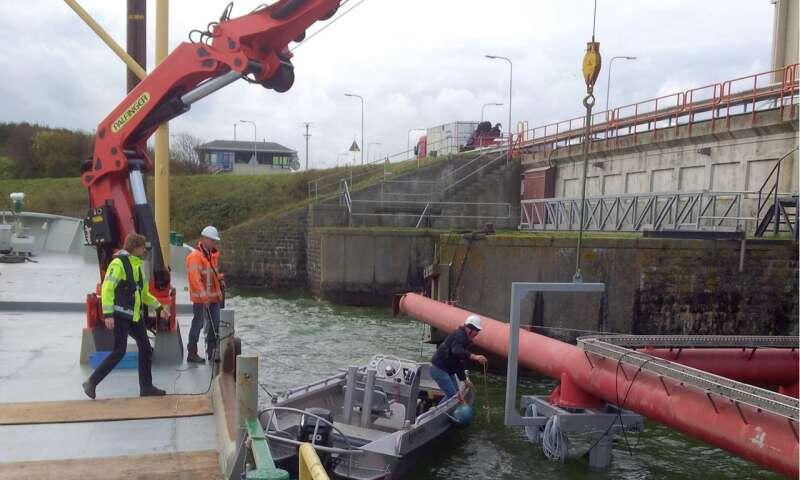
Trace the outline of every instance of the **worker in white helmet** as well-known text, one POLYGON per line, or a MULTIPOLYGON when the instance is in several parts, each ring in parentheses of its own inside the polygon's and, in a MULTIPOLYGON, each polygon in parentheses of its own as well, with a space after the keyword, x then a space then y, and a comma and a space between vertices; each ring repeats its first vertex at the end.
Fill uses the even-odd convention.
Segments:
POLYGON ((195 249, 186 257, 186 268, 188 279, 190 298, 193 304, 193 318, 189 333, 187 361, 194 363, 204 363, 204 359, 198 355, 197 345, 201 329, 205 324, 206 332, 206 348, 207 358, 211 359, 217 345, 217 333, 219 328, 220 308, 224 301, 224 276, 219 271, 219 261, 220 253, 217 247, 221 239, 218 230, 213 226, 206 226, 201 233, 201 238, 195 249))
POLYGON ((472 389, 475 387, 465 373, 467 360, 472 360, 484 366, 487 362, 486 356, 473 354, 468 351, 468 347, 472 344, 472 340, 481 332, 481 320, 479 316, 472 314, 465 319, 465 323, 448 335, 438 348, 431 360, 431 376, 445 395, 443 401, 457 395, 460 402, 464 402, 463 392, 459 389, 457 378, 464 382, 468 388, 472 389))

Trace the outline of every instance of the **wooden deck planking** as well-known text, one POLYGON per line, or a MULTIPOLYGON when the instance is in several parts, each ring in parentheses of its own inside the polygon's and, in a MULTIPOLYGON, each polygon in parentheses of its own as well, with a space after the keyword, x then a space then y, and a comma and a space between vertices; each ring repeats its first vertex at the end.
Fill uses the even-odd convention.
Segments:
POLYGON ((184 417, 208 415, 213 413, 210 398, 206 395, 168 395, 160 397, 141 397, 94 400, 82 400, 12 403, 0 404, 0 425, 18 425, 87 422, 111 421, 184 417))
POLYGON ((221 480, 223 477, 220 472, 217 452, 213 450, 160 454, 62 460, 0 463, 0 480, 36 479, 83 480, 128 480, 132 479, 163 480, 221 480))

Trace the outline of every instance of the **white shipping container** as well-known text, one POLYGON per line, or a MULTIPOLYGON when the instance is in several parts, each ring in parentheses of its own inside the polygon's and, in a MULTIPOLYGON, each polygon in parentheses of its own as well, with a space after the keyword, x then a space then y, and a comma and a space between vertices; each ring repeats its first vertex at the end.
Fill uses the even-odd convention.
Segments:
POLYGON ((465 145, 476 128, 479 122, 475 121, 459 121, 433 127, 427 128, 427 155, 432 156, 437 156, 453 154, 459 152, 459 148, 465 145))

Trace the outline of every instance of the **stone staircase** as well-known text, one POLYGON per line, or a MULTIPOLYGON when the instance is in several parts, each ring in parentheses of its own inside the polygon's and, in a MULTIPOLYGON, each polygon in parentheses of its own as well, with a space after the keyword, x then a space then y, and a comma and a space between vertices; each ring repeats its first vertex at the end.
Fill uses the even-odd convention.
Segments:
POLYGON ((348 226, 405 227, 433 228, 452 230, 481 229, 489 222, 502 229, 515 229, 518 222, 520 165, 516 162, 507 163, 504 153, 483 153, 469 152, 444 161, 399 175, 386 176, 377 182, 354 190, 342 179, 341 195, 313 205, 321 225, 330 226, 330 217, 343 218, 339 210, 345 209, 348 226))

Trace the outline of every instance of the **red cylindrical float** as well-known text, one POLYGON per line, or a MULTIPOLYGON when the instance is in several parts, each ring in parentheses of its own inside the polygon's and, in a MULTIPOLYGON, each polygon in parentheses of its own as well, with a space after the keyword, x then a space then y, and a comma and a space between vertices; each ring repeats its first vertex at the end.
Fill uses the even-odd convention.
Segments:
MULTIPOLYGON (((591 362, 584 351, 572 345, 520 329, 519 342, 519 364, 557 379, 564 373, 588 393, 613 404, 625 398, 624 407, 774 470, 796 478, 798 474, 798 452, 797 425, 790 423, 788 419, 718 397, 690 386, 684 386, 665 378, 661 381, 658 377, 642 371, 631 385, 635 369, 626 366, 627 377, 619 372, 615 361, 592 355, 591 362)), ((437 328, 449 332, 458 327, 471 312, 447 305, 416 294, 406 294, 400 302, 400 311, 437 328)), ((507 356, 509 340, 509 324, 482 316, 482 332, 475 339, 476 345, 497 355, 507 356)), ((797 352, 794 353, 795 377, 797 379, 797 352)))
POLYGON ((798 378, 798 352, 789 349, 769 348, 760 348, 756 350, 737 348, 689 348, 679 349, 645 348, 638 351, 704 371, 749 384, 763 386, 771 386, 790 385, 796 383, 798 378))

